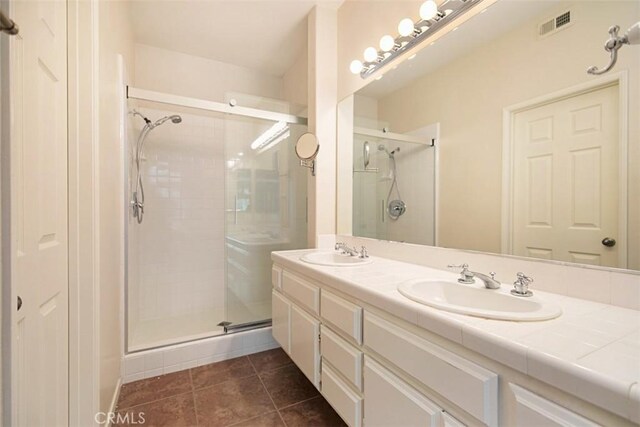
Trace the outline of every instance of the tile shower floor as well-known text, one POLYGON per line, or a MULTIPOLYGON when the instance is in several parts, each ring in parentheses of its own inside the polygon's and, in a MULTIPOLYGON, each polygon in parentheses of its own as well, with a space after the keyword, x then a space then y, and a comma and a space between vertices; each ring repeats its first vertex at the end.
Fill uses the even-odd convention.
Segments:
POLYGON ((131 424, 121 423, 116 425, 170 426, 344 426, 345 424, 304 375, 280 348, 126 384, 122 386, 117 407, 120 420, 131 420, 131 424), (144 424, 135 416, 144 413, 144 424))

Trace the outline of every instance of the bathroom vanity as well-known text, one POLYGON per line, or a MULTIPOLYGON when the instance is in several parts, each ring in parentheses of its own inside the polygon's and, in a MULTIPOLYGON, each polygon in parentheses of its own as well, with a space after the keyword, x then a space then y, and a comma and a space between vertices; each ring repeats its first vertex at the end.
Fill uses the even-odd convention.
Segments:
POLYGON ((372 256, 372 263, 356 266, 332 266, 311 264, 300 259, 319 250, 273 252, 272 283, 273 336, 297 365, 350 426, 400 425, 443 426, 483 425, 494 426, 549 426, 634 425, 640 421, 640 394, 637 383, 638 369, 625 369, 624 359, 606 349, 610 343, 640 346, 640 314, 636 311, 548 293, 534 291, 541 301, 552 301, 562 309, 562 315, 551 320, 527 322, 492 320, 443 311, 411 300, 397 291, 401 283, 419 278, 455 282, 458 274, 372 256), (594 359, 588 355, 577 357, 575 351, 561 351, 562 330, 574 335, 583 334, 585 343, 600 361, 611 362, 594 367, 594 359), (539 340, 546 340, 551 351, 545 351, 539 340))

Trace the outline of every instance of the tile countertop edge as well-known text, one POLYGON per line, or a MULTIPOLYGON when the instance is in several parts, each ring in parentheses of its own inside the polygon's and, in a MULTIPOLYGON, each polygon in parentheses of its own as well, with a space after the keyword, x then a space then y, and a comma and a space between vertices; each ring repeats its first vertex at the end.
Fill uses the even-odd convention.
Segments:
MULTIPOLYGON (((422 305, 407 299, 401 303, 393 298, 391 293, 370 288, 333 274, 333 268, 357 272, 358 269, 370 267, 376 263, 358 267, 323 267, 305 263, 299 260, 300 255, 317 251, 317 249, 272 252, 272 261, 293 271, 321 282, 329 281, 329 286, 430 332, 457 343, 468 349, 582 399, 634 422, 639 422, 640 415, 634 409, 638 397, 631 392, 639 387, 636 381, 623 381, 583 367, 571 361, 552 356, 534 348, 521 345, 514 347, 510 339, 483 330, 474 326, 474 317, 466 321, 457 320, 458 315, 422 305), (499 345, 501 350, 496 354, 490 354, 484 349, 492 347, 477 345, 478 340, 485 340, 489 343, 499 345), (474 340, 469 340, 469 330, 473 330, 474 340), (390 303, 384 307, 380 305, 380 300, 390 303)), ((387 263, 409 264, 404 262, 374 257, 387 263)), ((423 268, 430 270, 435 270, 428 267, 423 268)))

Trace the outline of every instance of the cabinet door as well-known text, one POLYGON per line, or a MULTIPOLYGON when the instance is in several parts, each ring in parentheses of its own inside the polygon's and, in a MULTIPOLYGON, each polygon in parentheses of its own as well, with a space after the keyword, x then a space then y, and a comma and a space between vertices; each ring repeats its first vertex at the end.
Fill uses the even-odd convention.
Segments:
POLYGON ((274 338, 281 346, 287 354, 290 354, 290 314, 291 304, 287 299, 277 292, 272 291, 272 334, 274 338))
POLYGON ((295 304, 291 304, 290 357, 313 384, 318 388, 320 379, 319 370, 320 363, 319 344, 320 322, 299 308, 295 304))
POLYGON ((365 406, 364 417, 366 427, 377 426, 414 426, 439 427, 441 409, 420 393, 374 360, 365 356, 364 383, 365 406))

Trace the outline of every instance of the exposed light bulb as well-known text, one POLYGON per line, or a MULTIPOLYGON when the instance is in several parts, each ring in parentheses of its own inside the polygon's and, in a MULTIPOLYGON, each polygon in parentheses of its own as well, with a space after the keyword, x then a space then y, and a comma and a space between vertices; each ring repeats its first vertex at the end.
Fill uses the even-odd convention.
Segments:
POLYGON ((398 32, 401 36, 405 37, 410 35, 413 34, 414 30, 414 25, 413 21, 409 18, 406 18, 401 20, 398 26, 398 32))
POLYGON ((369 62, 373 62, 374 61, 378 58, 378 54, 377 50, 373 47, 368 47, 364 52, 364 57, 365 61, 369 62))
POLYGON ((389 35, 384 35, 380 40, 380 47, 384 52, 388 52, 392 50, 395 45, 395 41, 393 37, 389 35))
POLYGON ((421 5, 420 10, 420 17, 424 20, 428 20, 432 19, 436 16, 438 12, 437 5, 434 0, 427 0, 421 5))
POLYGON ((353 60, 350 65, 350 71, 354 74, 358 74, 362 71, 363 67, 363 65, 361 61, 357 60, 353 60))

